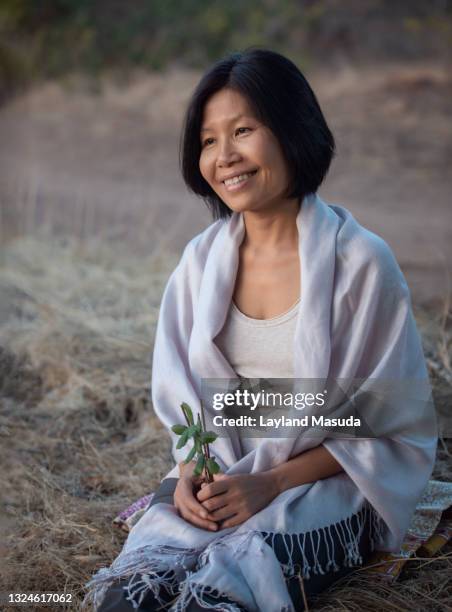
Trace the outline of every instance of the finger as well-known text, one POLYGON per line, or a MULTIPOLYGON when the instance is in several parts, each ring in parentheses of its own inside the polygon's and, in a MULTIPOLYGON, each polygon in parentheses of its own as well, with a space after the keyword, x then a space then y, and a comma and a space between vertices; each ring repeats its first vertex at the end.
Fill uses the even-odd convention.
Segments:
POLYGON ((175 499, 175 503, 180 506, 181 510, 188 510, 192 513, 196 515, 201 519, 208 520, 208 512, 196 499, 193 493, 191 486, 187 486, 186 488, 182 488, 182 494, 175 499))
POLYGON ((225 529, 230 527, 234 527, 241 524, 244 521, 240 519, 240 515, 239 514, 235 514, 235 515, 225 520, 220 523, 220 529, 225 529))
MULTIPOLYGON (((205 489, 212 486, 215 482, 221 482, 222 480, 229 479, 229 477, 223 473, 221 471, 220 473, 214 474, 213 477, 214 481, 210 483, 205 481, 201 484, 200 489, 205 489)), ((217 484, 215 487, 207 489, 209 493, 209 495, 214 495, 216 490, 216 492, 222 490, 222 487, 217 484)))
POLYGON ((214 521, 206 520, 201 518, 196 514, 187 509, 185 509, 183 514, 183 518, 192 524, 200 528, 211 531, 217 531, 218 527, 217 523, 213 522, 214 521))
POLYGON ((205 500, 211 497, 219 494, 224 493, 228 490, 228 485, 227 481, 223 480, 212 483, 208 484, 199 491, 198 492, 196 497, 200 502, 205 500))
POLYGON ((235 516, 236 512, 232 510, 230 505, 227 505, 210 512, 209 513, 208 518, 217 522, 231 518, 235 516))
MULTIPOLYGON (((214 480, 219 480, 219 476, 227 476, 222 472, 218 472, 218 473, 213 475, 214 480)), ((201 488, 202 487, 208 486, 209 483, 204 480, 202 480, 201 488)), ((199 479, 203 479, 205 477, 200 476, 199 479)))
POLYGON ((202 502, 201 503, 202 507, 209 512, 212 512, 218 509, 227 505, 230 501, 228 494, 224 493, 225 494, 220 494, 212 497, 202 502))
POLYGON ((190 512, 196 515, 201 519, 208 519, 208 509, 204 508, 202 504, 198 502, 193 495, 186 498, 186 506, 190 512))

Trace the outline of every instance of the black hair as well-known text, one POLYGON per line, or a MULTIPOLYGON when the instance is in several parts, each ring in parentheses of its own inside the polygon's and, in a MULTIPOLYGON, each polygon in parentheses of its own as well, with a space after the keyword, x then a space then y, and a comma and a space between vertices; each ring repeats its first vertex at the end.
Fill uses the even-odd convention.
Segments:
POLYGON ((212 95, 225 87, 240 93, 246 98, 256 117, 271 130, 279 142, 289 168, 290 179, 286 197, 303 199, 307 195, 316 192, 328 172, 335 149, 334 138, 326 122, 315 95, 305 77, 293 62, 277 52, 260 48, 251 48, 241 52, 234 52, 214 64, 203 76, 192 94, 185 115, 180 144, 180 166, 184 181, 190 190, 204 199, 215 219, 229 217, 233 212, 214 191, 202 176, 199 167, 201 148, 200 132, 205 104, 212 95))

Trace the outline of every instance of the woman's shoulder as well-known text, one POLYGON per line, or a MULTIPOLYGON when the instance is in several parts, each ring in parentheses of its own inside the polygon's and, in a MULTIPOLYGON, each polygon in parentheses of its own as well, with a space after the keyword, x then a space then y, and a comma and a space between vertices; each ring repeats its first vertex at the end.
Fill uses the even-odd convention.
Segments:
POLYGON ((385 285, 399 284, 402 288, 406 288, 406 282, 392 249, 382 237, 362 225, 357 221, 349 210, 342 206, 336 205, 329 205, 339 218, 339 227, 336 246, 338 258, 346 265, 349 272, 353 270, 355 274, 371 276, 385 285))
POLYGON ((227 222, 225 219, 220 219, 213 222, 202 231, 189 240, 185 247, 182 255, 182 259, 186 258, 195 259, 199 262, 206 259, 212 244, 218 234, 227 222))
POLYGON ((173 272, 172 276, 182 277, 194 280, 201 276, 203 270, 212 244, 219 233, 227 222, 227 220, 221 219, 212 223, 202 231, 189 240, 184 249, 177 265, 173 272))

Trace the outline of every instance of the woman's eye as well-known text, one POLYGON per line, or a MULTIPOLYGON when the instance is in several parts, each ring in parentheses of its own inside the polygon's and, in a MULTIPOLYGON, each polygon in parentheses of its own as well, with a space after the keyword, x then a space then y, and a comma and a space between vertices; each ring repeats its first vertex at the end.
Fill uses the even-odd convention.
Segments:
MULTIPOLYGON (((251 131, 251 128, 245 127, 241 127, 236 129, 236 133, 237 133, 241 134, 246 133, 247 129, 249 131, 251 131)), ((214 139, 212 138, 208 138, 203 141, 202 146, 208 146, 214 142, 214 139)))

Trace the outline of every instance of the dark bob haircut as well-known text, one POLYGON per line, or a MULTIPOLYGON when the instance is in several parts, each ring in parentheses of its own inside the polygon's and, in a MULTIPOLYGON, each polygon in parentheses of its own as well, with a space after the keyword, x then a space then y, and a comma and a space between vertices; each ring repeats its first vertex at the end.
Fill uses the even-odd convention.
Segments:
POLYGON ((286 160, 291 178, 286 197, 303 199, 308 194, 315 193, 327 174, 335 149, 335 143, 313 91, 303 75, 293 62, 278 53, 266 49, 253 48, 233 53, 214 64, 202 78, 193 93, 186 110, 180 144, 180 166, 185 183, 191 191, 203 198, 213 215, 214 219, 229 217, 233 212, 212 189, 202 176, 199 167, 201 148, 200 132, 205 104, 212 95, 224 88, 235 90, 246 98, 257 119, 269 128, 278 140, 286 160))

